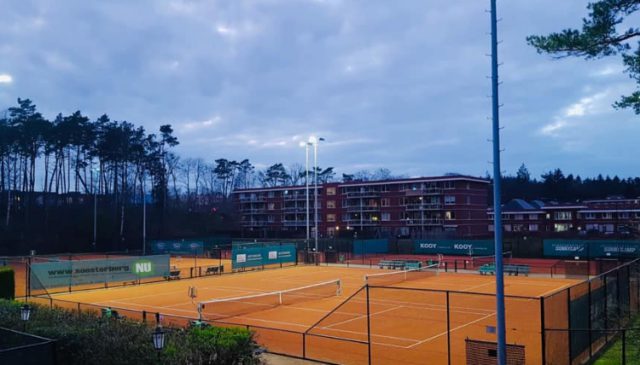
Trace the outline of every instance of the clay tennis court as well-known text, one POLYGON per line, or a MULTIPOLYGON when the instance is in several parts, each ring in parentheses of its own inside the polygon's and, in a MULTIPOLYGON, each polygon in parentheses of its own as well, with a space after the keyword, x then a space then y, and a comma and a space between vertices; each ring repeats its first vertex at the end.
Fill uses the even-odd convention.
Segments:
MULTIPOLYGON (((243 325, 255 331, 258 342, 273 352, 342 364, 368 364, 370 342, 371 362, 375 364, 392 364, 400 362, 407 364, 446 364, 449 352, 452 364, 465 364, 465 338, 495 341, 495 334, 488 333, 487 328, 495 325, 494 277, 474 274, 444 273, 415 280, 402 282, 389 287, 375 286, 364 287, 364 275, 385 272, 390 270, 351 268, 327 266, 298 266, 276 270, 268 270, 200 278, 52 295, 51 302, 60 306, 83 308, 109 307, 120 310, 127 317, 139 318, 142 311, 162 314, 164 322, 168 323, 185 324, 187 318, 198 319, 198 302, 212 299, 237 297, 289 289, 339 279, 342 285, 341 295, 275 307, 237 316, 212 320, 217 325, 243 325), (197 287, 197 297, 192 300, 188 295, 189 287, 197 287)), ((505 277, 507 329, 508 342, 526 346, 526 363, 540 364, 542 347, 539 298, 575 284, 577 280, 521 277, 505 277)))

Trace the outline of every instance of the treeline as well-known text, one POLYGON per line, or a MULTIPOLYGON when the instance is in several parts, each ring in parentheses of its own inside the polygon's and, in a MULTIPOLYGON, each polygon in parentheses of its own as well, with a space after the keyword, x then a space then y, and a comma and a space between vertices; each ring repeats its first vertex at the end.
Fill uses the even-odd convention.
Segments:
POLYGON ((548 201, 571 202, 593 199, 603 199, 610 197, 640 198, 640 178, 623 178, 598 175, 594 177, 583 178, 578 175, 569 174, 565 175, 560 168, 542 174, 539 179, 531 176, 526 166, 522 164, 515 175, 507 175, 503 177, 503 203, 515 198, 521 198, 527 200, 539 199, 548 201))

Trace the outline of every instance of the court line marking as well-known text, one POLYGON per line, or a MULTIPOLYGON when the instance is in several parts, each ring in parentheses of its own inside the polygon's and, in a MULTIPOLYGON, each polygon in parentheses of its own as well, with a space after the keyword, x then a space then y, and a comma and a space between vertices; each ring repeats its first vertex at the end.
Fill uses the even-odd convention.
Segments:
MULTIPOLYGON (((367 317, 367 314, 361 314, 353 318, 335 323, 328 326, 322 327, 325 328, 329 328, 340 325, 344 324, 367 317)), ((398 309, 402 308, 402 306, 396 306, 398 307, 393 307, 388 309, 369 314, 369 317, 380 314, 392 311, 398 309)))
POLYGON ((459 329, 463 328, 478 322, 495 315, 495 313, 492 313, 475 320, 469 322, 463 325, 458 326, 452 329, 439 334, 420 341, 414 344, 407 347, 408 348, 412 348, 421 344, 442 336, 452 332, 459 329))

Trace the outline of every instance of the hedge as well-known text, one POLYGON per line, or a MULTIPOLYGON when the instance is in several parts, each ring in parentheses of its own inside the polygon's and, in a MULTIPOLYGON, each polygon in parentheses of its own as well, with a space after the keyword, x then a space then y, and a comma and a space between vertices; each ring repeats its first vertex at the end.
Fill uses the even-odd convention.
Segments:
POLYGON ((0 266, 0 299, 15 299, 15 283, 14 278, 15 276, 13 268, 6 266, 0 266))
MULTIPOLYGON (((57 339, 57 362, 63 364, 200 364, 245 365, 261 364, 261 359, 255 354, 258 347, 253 338, 253 333, 243 328, 224 328, 210 327, 203 329, 188 329, 166 328, 165 348, 159 352, 153 348, 152 339, 153 328, 146 324, 125 319, 121 320, 103 318, 94 312, 79 312, 56 308, 52 309, 35 305, 26 328, 27 332, 48 338, 57 339)), ((24 304, 14 301, 0 300, 0 327, 22 330, 23 324, 20 320, 20 307, 24 304)))

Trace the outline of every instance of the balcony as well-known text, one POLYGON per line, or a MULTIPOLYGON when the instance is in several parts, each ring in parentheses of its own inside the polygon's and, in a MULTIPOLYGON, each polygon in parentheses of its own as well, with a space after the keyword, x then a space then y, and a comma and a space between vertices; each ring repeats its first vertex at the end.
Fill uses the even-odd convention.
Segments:
POLYGON ((407 211, 423 211, 434 210, 438 210, 442 209, 442 204, 438 203, 424 203, 422 204, 419 203, 415 204, 408 204, 405 206, 407 211))
POLYGON ((442 188, 430 187, 431 188, 415 189, 405 190, 405 195, 408 196, 413 196, 432 195, 436 195, 441 194, 443 190, 442 188))
POLYGON ((351 212, 375 212, 380 211, 381 207, 379 206, 368 206, 350 205, 342 208, 346 210, 346 211, 351 212))
POLYGON ((341 222, 350 226, 357 227, 363 225, 368 226, 375 225, 379 225, 381 222, 381 220, 363 219, 364 220, 356 219, 343 219, 341 222))
POLYGON ((356 192, 347 192, 342 195, 348 198, 359 198, 376 197, 380 197, 381 192, 379 191, 360 191, 356 192))
MULTIPOLYGON (((289 207, 285 206, 282 210, 287 213, 297 213, 295 212, 302 213, 306 213, 306 207, 302 206, 293 207, 289 207)), ((310 207, 310 211, 313 212, 313 207, 310 207)))
POLYGON ((250 197, 240 197, 240 201, 241 203, 254 202, 264 202, 266 201, 266 197, 264 196, 252 196, 250 197))
POLYGON ((443 219, 433 218, 422 219, 407 219, 403 220, 407 226, 438 226, 443 224, 443 219))
POLYGON ((242 221, 242 226, 247 227, 262 227, 266 226, 271 223, 267 221, 258 221, 252 220, 254 221, 242 221))
POLYGON ((242 214, 266 214, 274 211, 270 211, 265 208, 258 208, 260 209, 255 208, 251 208, 249 209, 241 209, 240 212, 242 214))

